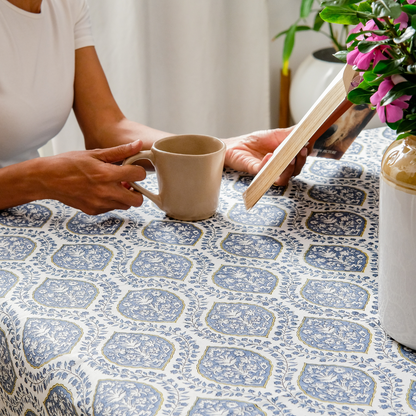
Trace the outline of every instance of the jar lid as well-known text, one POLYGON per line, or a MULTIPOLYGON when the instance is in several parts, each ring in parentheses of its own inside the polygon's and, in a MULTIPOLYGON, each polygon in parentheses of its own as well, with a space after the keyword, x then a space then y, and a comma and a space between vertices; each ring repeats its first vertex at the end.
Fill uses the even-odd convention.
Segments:
POLYGON ((403 139, 394 141, 387 149, 383 157, 381 167, 381 171, 385 178, 400 186, 412 189, 416 189, 416 136, 410 136, 403 139))

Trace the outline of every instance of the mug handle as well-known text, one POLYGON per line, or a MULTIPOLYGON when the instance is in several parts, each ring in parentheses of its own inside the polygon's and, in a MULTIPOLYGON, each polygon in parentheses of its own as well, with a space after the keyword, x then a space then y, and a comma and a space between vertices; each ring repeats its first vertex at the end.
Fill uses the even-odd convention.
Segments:
MULTIPOLYGON (((147 159, 155 166, 154 157, 152 150, 146 150, 140 152, 137 154, 128 158, 123 161, 122 166, 132 164, 138 160, 147 159)), ((135 189, 144 195, 157 205, 161 210, 161 199, 160 195, 156 195, 143 187, 134 182, 130 182, 130 185, 135 189)))

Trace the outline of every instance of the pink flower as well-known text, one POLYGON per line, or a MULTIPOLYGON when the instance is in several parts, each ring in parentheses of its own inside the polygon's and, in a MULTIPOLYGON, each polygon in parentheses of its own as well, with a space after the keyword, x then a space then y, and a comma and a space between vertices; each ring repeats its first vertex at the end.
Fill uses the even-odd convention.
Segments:
POLYGON ((401 77, 388 77, 383 80, 379 86, 378 91, 370 97, 371 104, 375 105, 381 122, 386 122, 393 123, 402 119, 403 117, 403 110, 408 108, 409 104, 405 102, 412 97, 409 95, 404 95, 387 105, 383 106, 379 105, 381 101, 388 92, 393 88, 395 84, 405 81, 405 79, 401 77))
POLYGON ((412 4, 416 2, 416 0, 408 0, 408 4, 412 4))
MULTIPOLYGON (((394 21, 395 24, 400 23, 399 31, 400 30, 402 30, 408 26, 408 17, 407 13, 403 12, 402 12, 400 16, 396 19, 394 21)), ((411 0, 409 1, 415 2, 416 0, 411 0)))

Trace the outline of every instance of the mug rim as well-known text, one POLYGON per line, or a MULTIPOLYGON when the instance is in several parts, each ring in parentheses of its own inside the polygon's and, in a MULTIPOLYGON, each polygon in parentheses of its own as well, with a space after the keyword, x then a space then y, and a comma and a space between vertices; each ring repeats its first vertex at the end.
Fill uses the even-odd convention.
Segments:
POLYGON ((218 138, 214 136, 198 134, 193 134, 192 133, 188 134, 172 135, 159 139, 153 143, 152 147, 155 151, 166 154, 191 157, 202 157, 212 155, 221 152, 225 150, 226 146, 224 142, 218 138), (171 152, 164 150, 158 148, 157 145, 163 142, 183 137, 190 137, 190 136, 194 137, 205 138, 213 139, 221 145, 221 148, 217 150, 208 153, 196 154, 181 153, 171 152))

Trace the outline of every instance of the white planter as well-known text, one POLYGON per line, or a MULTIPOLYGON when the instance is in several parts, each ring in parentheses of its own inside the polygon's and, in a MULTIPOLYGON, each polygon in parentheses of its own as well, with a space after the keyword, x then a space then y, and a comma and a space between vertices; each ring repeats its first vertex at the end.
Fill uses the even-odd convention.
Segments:
MULTIPOLYGON (((342 68, 344 64, 336 60, 332 55, 334 52, 333 48, 327 48, 315 52, 307 56, 305 60, 300 64, 293 77, 290 88, 290 109, 291 115, 295 123, 298 123, 332 81, 342 68), (327 60, 332 58, 332 61, 327 60)), ((372 118, 365 128, 383 127, 386 124, 381 123, 377 115, 372 118)))
POLYGON ((416 349, 416 184, 416 141, 411 138, 394 142, 385 153, 382 164, 382 173, 380 183, 379 255, 379 313, 380 321, 386 333, 398 342, 412 349, 416 349))

